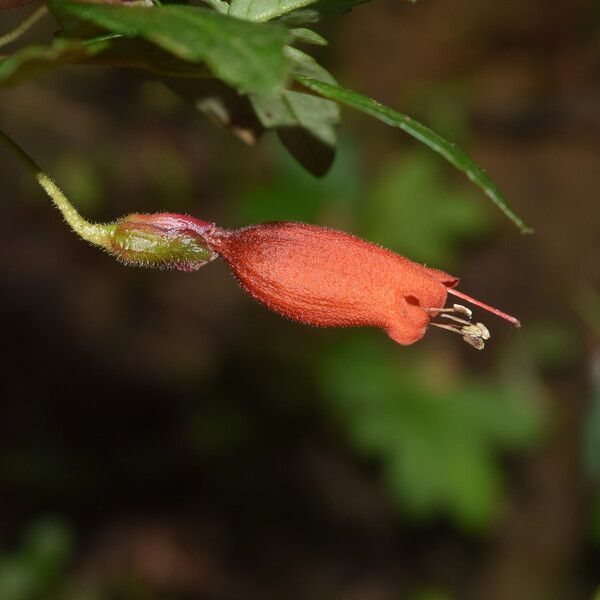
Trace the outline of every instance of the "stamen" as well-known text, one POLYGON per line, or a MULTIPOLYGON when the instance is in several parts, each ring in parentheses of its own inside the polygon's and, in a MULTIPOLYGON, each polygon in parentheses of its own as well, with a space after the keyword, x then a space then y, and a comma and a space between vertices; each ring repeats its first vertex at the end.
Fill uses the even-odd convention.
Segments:
POLYGON ((483 350, 485 346, 484 341, 480 338, 468 336, 463 336, 463 340, 478 350, 483 350))
POLYGON ((481 338, 485 340, 489 340, 491 336, 490 332, 489 331, 486 326, 479 322, 475 324, 479 329, 479 333, 481 338))
POLYGON ((453 325, 447 324, 438 323, 434 322, 430 322, 430 325, 443 329, 462 335, 464 335, 463 334, 462 330, 453 325))
POLYGON ((467 301, 496 315, 508 321, 517 327, 521 327, 521 323, 518 319, 499 310, 458 291, 449 287, 448 293, 467 301))
POLYGON ((440 317, 452 320, 456 322, 460 323, 464 325, 470 325, 470 322, 452 315, 448 314, 441 314, 440 317))
POLYGON ((457 313, 461 313, 468 317, 470 319, 472 316, 472 311, 468 308, 462 305, 458 304, 453 304, 453 308, 457 313))
POLYGON ((430 312, 441 313, 455 313, 462 314, 469 318, 472 316, 472 311, 466 307, 458 304, 453 304, 453 308, 431 308, 425 309, 430 312))
POLYGON ((464 326, 459 328, 457 325, 432 322, 430 324, 439 328, 459 334, 463 339, 466 342, 478 350, 482 350, 485 346, 484 340, 490 339, 490 334, 488 329, 481 323, 472 324, 452 316, 444 315, 440 315, 464 323, 464 326))

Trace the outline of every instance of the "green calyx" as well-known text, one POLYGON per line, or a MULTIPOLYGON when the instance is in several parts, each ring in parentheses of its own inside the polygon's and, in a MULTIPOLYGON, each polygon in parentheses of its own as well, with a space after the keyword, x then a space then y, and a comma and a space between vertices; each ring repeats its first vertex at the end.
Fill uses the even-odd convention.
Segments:
POLYGON ((131 265, 188 271, 194 271, 216 258, 216 254, 210 250, 200 236, 188 230, 166 229, 139 220, 140 215, 130 215, 117 222, 111 237, 109 252, 125 263, 131 265))

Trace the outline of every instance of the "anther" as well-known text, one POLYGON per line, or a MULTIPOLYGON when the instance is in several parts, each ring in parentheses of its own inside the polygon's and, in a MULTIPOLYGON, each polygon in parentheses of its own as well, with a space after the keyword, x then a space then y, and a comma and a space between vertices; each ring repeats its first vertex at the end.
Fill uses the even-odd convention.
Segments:
POLYGON ((458 313, 465 315, 469 320, 472 316, 472 311, 468 308, 462 305, 457 304, 453 304, 453 310, 458 313))
POLYGON ((462 328, 462 332, 466 335, 479 338, 486 340, 490 339, 490 334, 488 329, 481 323, 477 323, 475 324, 469 324, 462 328))
POLYGON ((458 304, 453 304, 452 308, 433 308, 425 309, 429 312, 440 314, 445 313, 454 313, 461 314, 467 317, 467 318, 471 318, 472 314, 472 311, 466 307, 458 304))
POLYGON ((432 322, 430 324, 436 327, 456 333, 462 336, 463 340, 478 350, 482 350, 485 346, 484 341, 490 339, 490 331, 481 323, 472 324, 452 316, 444 315, 440 315, 454 320, 460 323, 465 323, 461 328, 457 325, 432 322))
POLYGON ((464 335, 463 340, 478 350, 483 350, 485 346, 484 342, 481 338, 469 336, 465 336, 464 335))

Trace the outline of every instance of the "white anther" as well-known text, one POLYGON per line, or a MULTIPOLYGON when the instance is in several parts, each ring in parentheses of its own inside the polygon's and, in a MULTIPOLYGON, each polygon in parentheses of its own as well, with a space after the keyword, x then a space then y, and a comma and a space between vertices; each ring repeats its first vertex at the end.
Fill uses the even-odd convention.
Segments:
POLYGON ((465 335, 464 337, 463 335, 463 340, 478 350, 483 350, 485 346, 484 341, 479 337, 475 337, 467 335, 465 335))
POLYGON ((468 317, 469 319, 472 315, 472 311, 468 308, 462 305, 457 304, 453 304, 453 310, 458 313, 462 314, 468 317))

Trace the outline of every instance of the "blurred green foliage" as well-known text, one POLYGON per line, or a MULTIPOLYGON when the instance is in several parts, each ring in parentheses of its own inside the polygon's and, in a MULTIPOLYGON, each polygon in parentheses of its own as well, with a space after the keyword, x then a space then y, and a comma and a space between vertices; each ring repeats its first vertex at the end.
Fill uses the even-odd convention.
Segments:
POLYGON ((65 193, 76 200, 79 209, 86 214, 94 213, 101 205, 105 191, 104 187, 105 181, 96 162, 86 155, 70 153, 61 153, 57 158, 53 171, 57 180, 60 181, 65 193))
MULTIPOLYGON (((266 145, 273 167, 272 177, 261 184, 247 187, 238 197, 236 202, 235 219, 241 225, 266 221, 298 221, 309 222, 322 221, 326 214, 331 214, 332 218, 343 221, 347 219, 355 220, 355 215, 358 204, 367 194, 361 162, 356 145, 349 139, 343 139, 339 145, 337 158, 330 172, 324 177, 318 180, 308 174, 294 161, 275 144, 266 145)), ((348 228, 353 228, 354 223, 350 223, 348 228)))
MULTIPOLYGON (((592 354, 589 366, 589 374, 591 390, 584 428, 583 445, 583 460, 587 476, 591 480, 593 488, 592 492, 593 498, 590 518, 591 535, 596 545, 600 546, 600 354, 597 348, 592 354)), ((580 298, 580 307, 582 315, 590 329, 592 335, 596 340, 600 340, 600 294, 595 293, 591 290, 587 290, 580 298)))
POLYGON ((409 154, 393 157, 385 163, 364 206, 364 222, 363 233, 367 238, 408 256, 414 260, 431 265, 455 265, 461 243, 482 238, 489 230, 489 212, 465 189, 445 180, 443 169, 438 161, 426 153, 415 151, 409 154))
POLYGON ((557 320, 546 320, 528 324, 526 337, 528 350, 536 364, 545 369, 559 369, 568 367, 580 358, 583 350, 582 341, 575 331, 564 323, 557 320))
POLYGON ((340 346, 330 350, 323 358, 320 366, 321 384, 335 416, 357 452, 363 456, 376 459, 381 465, 386 484, 401 508, 419 520, 445 512, 459 525, 467 529, 480 529, 489 524, 496 513, 501 497, 501 469, 497 452, 520 450, 535 440, 539 432, 539 414, 525 390, 514 384, 497 378, 483 378, 473 374, 431 372, 434 361, 412 349, 410 354, 398 350, 381 338, 352 333, 340 346))
POLYGON ((58 599, 62 598, 61 585, 73 548, 73 541, 70 529, 62 521, 52 518, 46 518, 31 525, 25 534, 19 548, 11 554, 0 554, 0 596, 3 600, 58 599))

